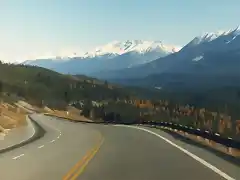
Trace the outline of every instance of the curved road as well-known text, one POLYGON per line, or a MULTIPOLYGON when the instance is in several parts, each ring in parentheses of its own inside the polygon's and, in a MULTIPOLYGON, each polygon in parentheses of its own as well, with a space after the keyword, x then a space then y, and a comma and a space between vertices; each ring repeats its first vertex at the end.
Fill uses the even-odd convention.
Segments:
POLYGON ((240 167, 232 164, 205 150, 178 140, 166 133, 156 129, 123 126, 101 125, 73 123, 64 120, 60 120, 42 115, 33 115, 33 118, 46 130, 46 134, 42 138, 20 148, 1 154, 0 155, 0 179, 7 180, 71 180, 75 179, 80 180, 158 180, 163 179, 170 180, 193 180, 203 180, 240 179, 240 167))

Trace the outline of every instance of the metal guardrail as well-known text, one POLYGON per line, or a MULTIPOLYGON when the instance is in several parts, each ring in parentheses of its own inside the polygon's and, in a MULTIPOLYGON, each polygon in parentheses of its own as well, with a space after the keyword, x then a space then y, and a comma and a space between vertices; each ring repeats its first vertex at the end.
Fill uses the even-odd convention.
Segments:
MULTIPOLYGON (((240 149, 240 142, 235 140, 234 139, 230 137, 226 138, 217 133, 213 133, 209 131, 198 129, 197 129, 183 125, 170 122, 161 122, 147 121, 143 121, 142 124, 144 124, 156 126, 161 126, 170 128, 178 130, 191 134, 195 135, 211 140, 215 142, 226 146, 230 148, 233 148, 240 149)), ((70 120, 73 122, 91 123, 96 124, 118 124, 115 122, 94 122, 76 121, 70 120)), ((120 123, 123 124, 130 125, 136 123, 120 123)), ((51 116, 55 117, 57 116, 46 114, 44 115, 51 116)), ((59 118, 62 119, 64 118, 59 118)))
POLYGON ((220 134, 211 132, 206 130, 198 129, 192 128, 194 127, 189 127, 184 125, 168 122, 159 122, 149 121, 145 121, 141 124, 146 124, 156 126, 161 126, 170 128, 178 130, 191 134, 202 137, 206 139, 208 139, 220 144, 224 145, 230 148, 233 148, 240 149, 240 142, 235 140, 234 139, 230 137, 226 138, 227 137, 222 137, 220 134))

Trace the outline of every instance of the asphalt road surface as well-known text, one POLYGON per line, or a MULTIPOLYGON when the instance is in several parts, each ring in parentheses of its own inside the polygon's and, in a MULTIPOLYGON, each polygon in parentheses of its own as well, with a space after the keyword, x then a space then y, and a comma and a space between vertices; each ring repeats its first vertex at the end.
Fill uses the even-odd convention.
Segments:
POLYGON ((7 180, 71 180, 75 179, 80 180, 175 180, 201 180, 205 179, 210 180, 215 180, 228 179, 226 180, 240 179, 240 167, 229 162, 206 150, 196 146, 185 143, 160 130, 143 127, 135 127, 73 123, 63 120, 59 120, 41 115, 34 115, 34 119, 46 130, 46 134, 42 138, 20 148, 1 154, 0 155, 0 180, 7 180))
MULTIPOLYGON (((29 139, 29 137, 34 135, 33 125, 30 123, 26 126, 24 126, 16 128, 13 129, 8 132, 7 135, 0 133, 0 153, 2 149, 7 149, 5 148, 10 147, 28 139, 29 139)), ((30 119, 27 119, 27 122, 30 122, 30 119)))

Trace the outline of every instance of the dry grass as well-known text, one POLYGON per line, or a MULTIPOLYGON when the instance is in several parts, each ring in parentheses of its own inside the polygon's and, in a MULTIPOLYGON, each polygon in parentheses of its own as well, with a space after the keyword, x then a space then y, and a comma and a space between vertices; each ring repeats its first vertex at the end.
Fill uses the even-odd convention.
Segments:
POLYGON ((62 118, 68 119, 70 120, 79 121, 92 122, 92 120, 88 119, 83 116, 80 115, 80 110, 73 107, 68 107, 68 111, 66 111, 52 110, 48 108, 48 110, 47 114, 62 118))
POLYGON ((19 102, 15 105, 19 104, 24 107, 31 109, 39 113, 46 113, 50 115, 56 116, 62 118, 68 119, 76 121, 81 121, 92 122, 92 121, 88 119, 83 116, 80 116, 80 110, 73 107, 68 107, 66 111, 51 109, 50 108, 45 106, 46 107, 42 108, 30 105, 30 104, 24 101, 17 101, 19 102))
POLYGON ((2 131, 4 129, 9 129, 21 126, 26 125, 26 116, 27 112, 25 110, 15 106, 11 105, 7 103, 2 103, 0 106, 0 112, 1 110, 0 119, 0 127, 1 125, 0 131, 2 131))
POLYGON ((40 113, 47 113, 58 117, 76 121, 78 121, 93 122, 83 116, 80 116, 80 110, 73 107, 69 107, 68 106, 67 111, 53 110, 47 107, 41 108, 34 106, 32 106, 26 102, 22 101, 19 101, 13 105, 11 105, 7 103, 0 103, 0 132, 4 132, 4 129, 10 129, 21 126, 26 125, 26 115, 28 114, 28 110, 24 108, 25 106, 28 108, 40 113))
POLYGON ((43 109, 45 112, 55 112, 53 110, 45 106, 43 109))

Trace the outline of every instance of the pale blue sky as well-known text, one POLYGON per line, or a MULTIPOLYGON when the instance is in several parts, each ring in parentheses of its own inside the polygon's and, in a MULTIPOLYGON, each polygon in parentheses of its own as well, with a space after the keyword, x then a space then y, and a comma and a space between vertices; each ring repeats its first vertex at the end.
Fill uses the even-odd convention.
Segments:
POLYGON ((167 44, 184 45, 196 36, 204 32, 208 32, 220 30, 227 30, 235 27, 240 24, 240 9, 240 0, 234 0, 229 1, 219 0, 138 0, 5 0, 0 2, 0 58, 11 59, 27 57, 32 54, 43 54, 47 52, 51 52, 55 53, 67 49, 80 49, 87 50, 107 43, 116 40, 138 39, 145 40, 160 40, 167 44))

